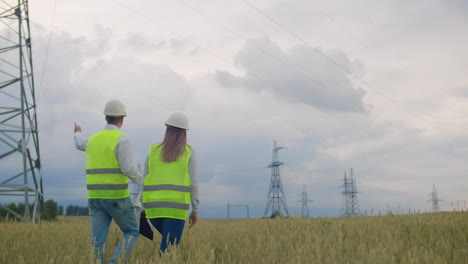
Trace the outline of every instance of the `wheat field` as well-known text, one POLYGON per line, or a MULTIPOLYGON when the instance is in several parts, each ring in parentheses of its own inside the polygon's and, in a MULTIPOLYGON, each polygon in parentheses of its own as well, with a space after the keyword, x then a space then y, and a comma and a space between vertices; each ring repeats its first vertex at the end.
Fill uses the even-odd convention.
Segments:
MULTIPOLYGON (((343 218, 314 218, 302 219, 298 218, 278 219, 201 219, 194 229, 185 229, 181 244, 178 248, 173 249, 161 258, 157 255, 160 239, 159 234, 155 235, 154 241, 141 237, 128 263, 309 263, 367 263, 371 264, 388 263, 451 263, 464 264, 468 263, 468 213, 464 212, 443 213, 433 214, 369 216, 343 218)), ((6 221, 0 224, 0 263, 93 263, 93 257, 90 242, 90 225, 88 217, 62 217, 56 222, 43 222, 36 224, 6 221)), ((112 224, 107 246, 113 249, 121 238, 121 233, 117 226, 112 224)), ((106 250, 107 258, 111 256, 113 250, 106 250)))

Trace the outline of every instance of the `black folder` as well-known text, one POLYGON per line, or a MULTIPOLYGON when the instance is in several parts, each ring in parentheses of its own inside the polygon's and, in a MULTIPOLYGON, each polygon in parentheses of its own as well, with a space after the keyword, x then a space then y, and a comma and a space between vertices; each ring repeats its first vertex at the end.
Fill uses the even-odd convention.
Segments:
POLYGON ((146 214, 143 212, 141 212, 140 219, 140 226, 139 230, 140 234, 147 238, 151 240, 153 240, 153 230, 151 225, 146 217, 146 214))

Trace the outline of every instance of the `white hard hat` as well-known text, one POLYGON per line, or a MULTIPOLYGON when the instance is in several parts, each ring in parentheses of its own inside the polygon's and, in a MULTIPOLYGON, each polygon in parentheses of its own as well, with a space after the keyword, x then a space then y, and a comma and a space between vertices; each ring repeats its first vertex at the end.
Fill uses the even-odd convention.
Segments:
POLYGON ((123 116, 127 116, 125 105, 119 100, 118 99, 114 99, 109 101, 105 104, 104 115, 109 116, 118 117, 123 116))
POLYGON ((166 125, 175 127, 187 130, 189 129, 188 119, 186 115, 184 113, 178 112, 174 112, 176 113, 171 114, 165 124, 166 125))

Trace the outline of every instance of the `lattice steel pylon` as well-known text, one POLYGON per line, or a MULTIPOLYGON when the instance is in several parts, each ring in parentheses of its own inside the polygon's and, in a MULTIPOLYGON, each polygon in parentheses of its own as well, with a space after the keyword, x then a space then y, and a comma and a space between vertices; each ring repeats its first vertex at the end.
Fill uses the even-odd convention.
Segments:
POLYGON ((303 185, 303 190, 301 194, 298 194, 301 196, 301 200, 296 201, 302 203, 301 217, 305 217, 307 218, 309 217, 308 202, 313 202, 313 200, 308 200, 307 193, 307 191, 305 185, 303 185))
POLYGON ((432 203, 432 211, 435 212, 440 212, 439 202, 444 200, 440 200, 438 197, 437 191, 434 183, 433 185, 433 189, 431 194, 429 194, 431 197, 431 199, 427 201, 432 203))
POLYGON ((359 206, 357 196, 358 190, 357 192, 356 182, 354 174, 353 168, 351 168, 350 174, 350 178, 346 176, 346 171, 344 174, 344 182, 342 195, 342 216, 355 216, 360 214, 359 206))
POLYGON ((38 215, 42 214, 44 206, 43 191, 36 108, 36 99, 34 82, 29 17, 28 1, 24 0, 12 1, 2 0, 0 4, 0 162, 2 170, 0 174, 0 196, 24 197, 25 210, 22 216, 6 208, 9 212, 25 221, 35 221, 38 215), (32 213, 30 207, 31 201, 33 206, 32 213))
POLYGON ((266 207, 264 217, 267 217, 268 212, 271 207, 271 217, 282 216, 289 216, 284 194, 283 187, 281 182, 280 171, 280 166, 284 164, 278 160, 278 154, 279 150, 284 149, 284 147, 277 147, 276 142, 275 140, 272 153, 272 163, 267 167, 271 169, 271 177, 270 186, 267 198, 266 207), (282 208, 285 214, 280 213, 282 208))

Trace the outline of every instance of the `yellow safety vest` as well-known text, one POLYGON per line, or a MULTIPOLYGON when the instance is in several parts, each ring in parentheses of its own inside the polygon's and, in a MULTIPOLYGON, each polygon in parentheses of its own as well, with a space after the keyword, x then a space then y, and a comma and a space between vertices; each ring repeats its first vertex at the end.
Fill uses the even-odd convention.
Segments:
POLYGON ((99 199, 115 199, 129 197, 130 195, 128 188, 128 177, 121 172, 120 165, 115 156, 114 151, 120 137, 123 133, 118 130, 104 130, 94 135, 88 140, 86 154, 86 172, 87 182, 88 198, 99 199))
POLYGON ((153 144, 149 150, 148 159, 149 174, 146 177, 144 182, 143 203, 147 218, 172 218, 186 220, 191 199, 190 186, 190 176, 188 172, 188 165, 192 151, 190 146, 186 146, 184 152, 180 158, 176 161, 169 163, 162 161, 162 146, 159 144, 153 144))

